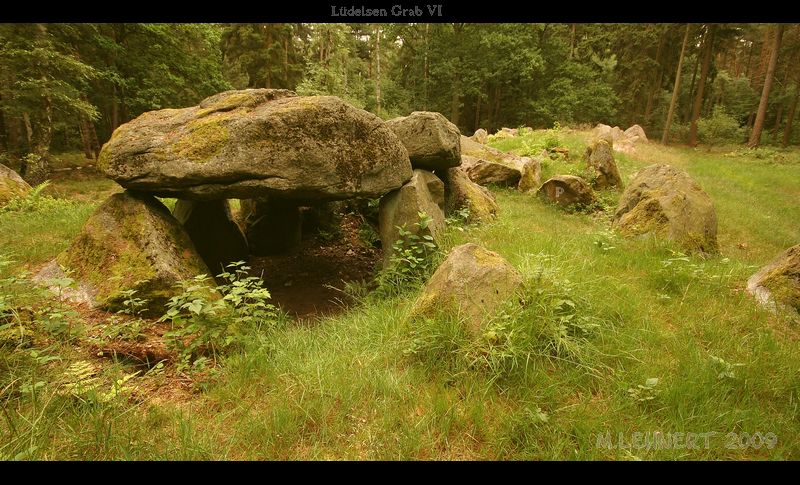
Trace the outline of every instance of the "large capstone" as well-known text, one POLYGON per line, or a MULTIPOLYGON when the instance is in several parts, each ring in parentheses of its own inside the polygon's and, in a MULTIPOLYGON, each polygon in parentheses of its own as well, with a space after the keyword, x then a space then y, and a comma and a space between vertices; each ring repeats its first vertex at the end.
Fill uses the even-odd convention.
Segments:
POLYGON ((465 321, 471 333, 479 334, 483 325, 523 284, 522 274, 498 254, 471 242, 454 248, 433 274, 411 312, 418 315, 433 314, 440 312, 457 312, 465 321))
POLYGON ((388 266, 391 260, 393 244, 400 238, 398 227, 402 227, 406 230, 418 236, 430 235, 436 238, 445 226, 443 207, 444 203, 444 183, 435 175, 425 170, 415 169, 411 180, 401 188, 388 194, 381 199, 379 209, 380 231, 381 240, 384 256, 384 266, 388 266), (424 229, 420 224, 420 213, 425 213, 431 220, 424 229))
POLYGON ((435 112, 416 111, 408 116, 396 118, 386 122, 387 126, 396 134, 407 150, 413 168, 432 170, 441 170, 460 165, 461 161, 460 140, 461 135, 457 127, 445 118, 442 114, 435 112))
POLYGON ((493 220, 496 216, 499 208, 494 195, 486 188, 471 181, 465 171, 460 167, 455 167, 447 170, 444 174, 443 178, 445 193, 445 213, 448 217, 456 215, 458 211, 465 210, 468 214, 467 220, 471 223, 486 222, 493 220))
POLYGON ((50 278, 62 275, 59 266, 63 267, 78 284, 79 290, 76 294, 81 299, 100 309, 115 311, 123 309, 123 302, 131 296, 128 292, 135 289, 133 297, 147 300, 147 315, 162 315, 167 301, 178 292, 177 283, 203 274, 210 275, 209 269, 195 249, 187 233, 165 206, 151 195, 126 191, 110 196, 89 218, 71 245, 43 270, 38 279, 45 282, 50 278))
POLYGON ((400 186, 411 178, 411 166, 406 149, 394 133, 380 118, 332 96, 299 97, 289 90, 250 89, 224 92, 203 100, 199 106, 181 109, 165 109, 146 113, 116 129, 100 153, 98 167, 108 176, 127 188, 149 192, 159 196, 205 200, 272 196, 308 200, 334 200, 355 197, 378 197, 400 186))
POLYGON ((595 188, 601 189, 622 186, 622 182, 620 174, 614 159, 612 146, 605 140, 596 140, 588 145, 584 156, 584 160, 593 176, 592 183, 595 188))
POLYGON ((718 249, 716 237, 717 229, 717 219, 713 202, 700 186, 691 179, 686 172, 669 165, 650 165, 635 174, 633 180, 623 193, 614 217, 614 225, 622 233, 628 235, 639 235, 652 234, 671 241, 690 252, 716 252, 718 249))
POLYGON ((800 314, 800 245, 796 245, 786 250, 748 279, 747 289, 756 299, 759 303, 773 310, 779 307, 790 307, 800 314))
POLYGON ((31 186, 25 181, 13 170, 0 163, 0 206, 4 205, 11 199, 24 196, 31 191, 31 186))
POLYGON ((595 203, 596 199, 593 191, 586 181, 579 177, 570 175, 556 175, 545 182, 539 189, 537 193, 539 196, 549 201, 565 207, 575 206, 578 207, 587 207, 595 203))
POLYGON ((201 201, 178 200, 173 211, 173 215, 188 233, 197 251, 214 275, 222 273, 228 264, 246 259, 248 255, 248 248, 247 243, 239 227, 233 220, 228 200, 201 201))

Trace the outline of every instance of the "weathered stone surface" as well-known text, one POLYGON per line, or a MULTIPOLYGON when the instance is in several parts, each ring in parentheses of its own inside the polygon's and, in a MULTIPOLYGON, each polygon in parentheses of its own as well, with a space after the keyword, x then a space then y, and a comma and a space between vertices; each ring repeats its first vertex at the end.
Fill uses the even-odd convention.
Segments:
POLYGON ((254 198, 272 195, 303 200, 334 200, 360 196, 377 197, 399 187, 411 177, 411 166, 404 145, 380 118, 332 96, 299 97, 288 90, 250 89, 239 91, 227 91, 208 98, 195 107, 148 112, 117 128, 100 153, 98 167, 108 176, 127 188, 150 192, 160 196, 205 200, 235 198, 254 198))
POLYGON ((606 140, 598 140, 588 145, 584 157, 585 162, 594 175, 592 182, 593 186, 600 189, 614 187, 622 187, 622 182, 621 177, 613 156, 613 150, 606 140))
POLYGON ((472 243, 468 243, 454 248, 431 277, 412 312, 419 315, 432 314, 440 311, 449 312, 458 312, 465 320, 469 330, 474 335, 478 335, 487 316, 491 316, 504 302, 510 299, 523 283, 522 275, 499 254, 472 243))
POLYGON ((0 206, 4 205, 13 198, 24 196, 33 188, 26 182, 13 170, 0 163, 0 206))
POLYGON ((470 138, 461 136, 462 166, 473 181, 481 185, 492 184, 511 186, 517 184, 519 190, 526 192, 537 189, 541 184, 541 162, 540 158, 522 157, 495 149, 477 142, 470 138))
POLYGON ((759 303, 773 310, 779 307, 790 307, 800 314, 800 245, 795 245, 782 253, 767 265, 762 268, 747 280, 747 289, 756 299, 759 303))
POLYGON ((478 143, 485 144, 487 140, 488 134, 486 130, 481 128, 475 131, 471 138, 478 143))
POLYGON ((445 193, 445 215, 449 216, 463 208, 468 208, 470 216, 469 223, 486 222, 494 219, 499 209, 494 196, 489 190, 471 181, 463 168, 459 167, 447 169, 443 178, 445 193))
POLYGON ((565 207, 570 206, 588 206, 592 204, 596 201, 594 193, 589 185, 580 177, 569 175, 557 175, 543 183, 538 192, 539 196, 565 207))
POLYGON ((648 142, 645 132, 641 126, 637 124, 630 127, 624 131, 624 135, 629 139, 635 142, 648 142))
POLYGON ((531 192, 537 190, 541 184, 541 160, 539 159, 527 157, 522 157, 518 163, 518 170, 520 171, 521 175, 518 185, 518 189, 522 192, 531 192))
POLYGON ((258 199, 254 203, 255 207, 249 209, 250 213, 245 222, 245 234, 251 254, 261 256, 280 254, 291 250, 300 244, 302 236, 302 219, 300 207, 295 201, 279 198, 258 199))
POLYGON ((632 235, 653 234, 677 243, 686 251, 714 252, 718 250, 716 238, 717 222, 713 201, 684 171, 668 165, 663 164, 648 166, 634 175, 634 179, 623 193, 615 214, 615 225, 623 234, 632 235))
POLYGON ((519 169, 512 166, 496 162, 481 159, 468 165, 466 170, 469 177, 472 181, 481 185, 487 185, 492 184, 506 186, 516 186, 520 180, 522 174, 519 169))
POLYGON ((227 265, 233 262, 244 260, 248 257, 248 245, 239 227, 233 220, 228 201, 223 199, 214 201, 198 201, 178 200, 173 210, 173 215, 184 228, 189 235, 198 253, 214 275, 222 273, 227 265))
POLYGON ((121 309, 123 301, 127 298, 122 292, 128 290, 136 290, 135 297, 148 300, 148 315, 161 315, 165 311, 164 304, 179 291, 175 286, 179 281, 190 279, 201 274, 211 275, 209 269, 198 254, 187 233, 161 202, 149 195, 127 191, 110 196, 89 218, 69 248, 60 254, 39 276, 40 281, 60 273, 59 264, 72 272, 70 276, 78 282, 79 290, 74 296, 104 310, 115 311, 121 309))
POLYGON ((405 226, 405 229, 417 235, 432 235, 435 239, 445 226, 443 209, 444 203, 444 184, 438 177, 427 171, 415 169, 411 180, 401 188, 388 194, 381 199, 379 209, 380 231, 381 240, 384 256, 384 266, 388 265, 392 254, 392 247, 399 238, 398 226, 405 226), (419 212, 424 212, 432 219, 427 229, 421 230, 416 224, 420 221, 419 212))
POLYGON ((461 161, 460 146, 460 139, 461 135, 457 127, 438 112, 415 111, 408 116, 393 119, 386 122, 386 126, 394 132, 406 148, 413 168, 429 170, 441 170, 460 165, 461 161))

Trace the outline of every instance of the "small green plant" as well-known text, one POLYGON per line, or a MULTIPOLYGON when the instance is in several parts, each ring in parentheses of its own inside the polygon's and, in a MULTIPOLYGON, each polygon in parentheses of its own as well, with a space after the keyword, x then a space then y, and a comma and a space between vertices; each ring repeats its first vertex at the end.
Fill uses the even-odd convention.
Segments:
POLYGON ((433 270, 439 250, 438 246, 428 229, 433 220, 425 212, 418 212, 419 221, 414 224, 415 230, 408 230, 405 225, 398 226, 399 236, 392 246, 392 253, 389 267, 378 275, 377 280, 379 293, 393 292, 398 294, 417 287, 427 278, 433 270))
POLYGON ((643 385, 637 385, 636 387, 630 388, 627 391, 630 397, 636 401, 641 402, 648 402, 654 400, 659 393, 657 386, 659 382, 659 378, 648 378, 643 385))
POLYGON ((735 368, 744 366, 744 364, 738 363, 730 363, 719 357, 712 355, 710 355, 711 360, 719 372, 718 373, 717 378, 721 380, 729 379, 731 380, 736 379, 735 368))
POLYGON ((172 322, 172 330, 165 335, 180 354, 179 368, 189 368, 194 360, 210 355, 215 365, 218 354, 243 341, 246 332, 270 330, 277 324, 278 316, 276 307, 268 302, 271 298, 269 291, 264 287, 262 278, 249 276, 248 271, 251 268, 241 261, 227 265, 228 270, 218 276, 226 282, 215 288, 216 292, 211 290, 208 277, 204 274, 178 284, 182 292, 172 297, 167 304, 167 312, 158 320, 172 322))
POLYGON ((50 181, 45 181, 35 187, 25 195, 15 197, 10 200, 0 209, 0 213, 5 212, 35 212, 74 207, 76 203, 67 199, 58 199, 42 193, 50 186, 50 181))

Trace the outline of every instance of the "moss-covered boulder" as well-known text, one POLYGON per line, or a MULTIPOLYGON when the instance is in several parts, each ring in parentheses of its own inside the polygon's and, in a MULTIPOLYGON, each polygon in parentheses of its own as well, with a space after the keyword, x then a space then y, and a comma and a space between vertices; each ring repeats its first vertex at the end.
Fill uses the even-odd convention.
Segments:
POLYGON ((31 186, 26 182, 13 170, 0 163, 0 208, 12 199, 24 196, 32 190, 31 186))
POLYGON ((406 149, 394 133, 380 118, 332 96, 299 97, 287 90, 251 89, 224 92, 203 100, 198 106, 181 109, 165 109, 146 113, 116 129, 100 153, 98 166, 105 174, 125 187, 162 196, 194 200, 253 198, 272 195, 305 200, 332 200, 356 197, 378 197, 400 186, 411 178, 411 166, 406 149))
POLYGON ((555 203, 564 207, 586 207, 596 203, 596 198, 594 192, 586 181, 579 177, 570 175, 556 175, 545 182, 538 190, 537 195, 550 202, 555 203))
POLYGON ((469 213, 468 221, 472 223, 487 222, 493 220, 499 210, 495 197, 488 189, 471 181, 462 167, 455 167, 447 170, 444 174, 443 178, 445 194, 445 215, 450 216, 462 209, 467 209, 469 213))
POLYGON ((630 127, 624 131, 624 136, 635 143, 638 142, 648 142, 648 139, 643 128, 639 124, 635 124, 630 127))
POLYGON ((669 165, 662 164, 648 166, 635 174, 633 179, 622 195, 614 217, 614 225, 622 234, 632 236, 651 234, 671 241, 682 247, 685 251, 711 253, 718 251, 716 236, 717 230, 717 219, 713 202, 700 186, 692 180, 686 172, 669 165))
POLYGON ((200 201, 178 200, 173 210, 173 215, 188 233, 197 251, 214 275, 220 274, 229 263, 246 259, 248 255, 248 249, 247 242, 239 227, 233 219, 228 201, 224 200, 200 201))
POLYGON ((601 189, 622 186, 622 180, 618 169, 614 159, 612 146, 605 140, 596 140, 588 145, 584 156, 584 160, 589 169, 593 172, 592 185, 596 188, 601 189))
POLYGON ((541 158, 522 157, 511 153, 504 152, 480 143, 471 138, 461 136, 462 166, 467 172, 473 182, 483 185, 493 184, 504 186, 517 186, 521 192, 530 192, 537 189, 541 184, 541 158))
POLYGON ((488 133, 485 129, 479 128, 481 129, 476 130, 472 136, 471 138, 478 143, 485 144, 487 140, 488 134, 488 133))
POLYGON ((415 304, 411 314, 420 315, 429 315, 438 312, 456 312, 463 317, 470 331, 474 334, 479 334, 483 323, 506 301, 514 296, 515 291, 523 285, 522 274, 497 253, 486 249, 474 243, 469 243, 453 248, 431 277, 422 294, 415 304))
POLYGON ((536 191, 541 185, 541 160, 536 158, 526 157, 522 157, 518 163, 518 169, 521 174, 517 187, 519 191, 527 193, 536 191))
POLYGON ((159 315, 163 313, 165 303, 180 290, 175 288, 176 283, 203 274, 210 275, 210 271, 196 250, 185 230, 162 203, 150 195, 126 191, 111 196, 91 215, 74 241, 38 278, 45 280, 58 270, 59 265, 70 271, 71 277, 77 281, 82 294, 95 307, 111 311, 120 310, 126 297, 122 292, 136 289, 135 297, 148 300, 148 315, 159 315))
POLYGON ((394 132, 406 148, 413 168, 429 170, 441 170, 461 165, 460 140, 461 134, 457 127, 438 112, 416 111, 407 116, 393 119, 386 122, 387 126, 394 132))
MULTIPOLYGON (((517 186, 521 178, 522 174, 518 168, 509 164, 495 162, 478 158, 477 160, 471 160, 465 165, 467 174, 472 181, 481 185, 495 185, 513 187, 517 186)), ((472 158, 468 156, 464 158, 472 158)))
POLYGON ((770 263, 762 268, 747 281, 747 289, 756 299, 759 303, 773 310, 779 307, 790 307, 800 314, 800 245, 795 245, 782 253, 770 263))
POLYGON ((384 257, 384 266, 388 266, 391 260, 392 252, 392 247, 399 238, 399 225, 417 236, 432 235, 435 239, 445 227, 444 214, 444 183, 432 173, 424 170, 415 169, 411 180, 401 188, 388 194, 381 199, 379 209, 379 218, 380 234, 384 257), (429 224, 424 229, 419 226, 421 212, 425 213, 431 219, 429 224))

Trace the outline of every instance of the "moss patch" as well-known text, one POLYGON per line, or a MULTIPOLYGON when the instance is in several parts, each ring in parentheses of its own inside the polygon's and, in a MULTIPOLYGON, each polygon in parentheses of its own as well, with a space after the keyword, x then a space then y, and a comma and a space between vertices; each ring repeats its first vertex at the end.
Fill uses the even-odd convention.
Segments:
POLYGON ((179 158, 198 163, 206 163, 220 151, 230 139, 230 132, 223 122, 231 115, 221 113, 215 116, 193 121, 187 127, 187 132, 173 145, 172 150, 179 158))

